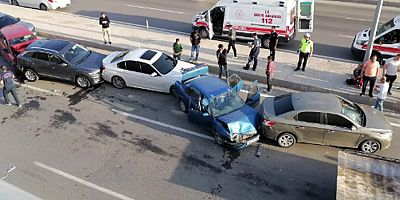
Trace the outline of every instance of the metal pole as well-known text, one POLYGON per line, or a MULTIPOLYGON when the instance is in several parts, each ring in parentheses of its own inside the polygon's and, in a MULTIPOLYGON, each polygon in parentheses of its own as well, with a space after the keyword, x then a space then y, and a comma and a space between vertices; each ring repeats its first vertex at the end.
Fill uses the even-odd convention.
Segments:
POLYGON ((368 60, 370 57, 372 52, 375 36, 376 38, 377 25, 378 27, 379 20, 381 13, 383 2, 383 0, 377 0, 377 6, 375 11, 374 22, 373 20, 373 25, 370 31, 370 35, 366 52, 365 51, 364 62, 368 60))

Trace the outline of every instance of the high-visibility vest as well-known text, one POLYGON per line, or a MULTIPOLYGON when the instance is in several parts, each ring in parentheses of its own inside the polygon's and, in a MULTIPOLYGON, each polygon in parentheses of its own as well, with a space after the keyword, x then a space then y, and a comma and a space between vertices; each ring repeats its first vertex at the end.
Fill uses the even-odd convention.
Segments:
POLYGON ((304 53, 311 53, 311 49, 313 45, 313 42, 310 40, 307 41, 307 40, 303 38, 301 41, 301 44, 300 51, 304 53))

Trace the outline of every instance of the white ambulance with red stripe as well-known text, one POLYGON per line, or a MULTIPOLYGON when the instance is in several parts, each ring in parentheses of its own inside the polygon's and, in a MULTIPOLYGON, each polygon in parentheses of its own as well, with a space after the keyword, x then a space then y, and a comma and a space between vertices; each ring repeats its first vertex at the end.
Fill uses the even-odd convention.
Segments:
POLYGON ((274 25, 279 36, 279 42, 289 43, 295 39, 296 32, 313 32, 314 4, 314 0, 221 0, 210 9, 197 14, 193 19, 192 26, 199 31, 202 36, 212 38, 215 36, 228 36, 228 25, 232 25, 235 30, 238 37, 251 37, 251 33, 257 33, 262 41, 263 47, 268 47, 269 40, 268 40, 271 29, 274 25))
MULTIPOLYGON (((377 55, 379 61, 392 57, 400 53, 400 15, 395 17, 387 22, 378 26, 372 52, 373 55, 377 55)), ((355 56, 361 60, 363 59, 368 43, 370 33, 370 29, 366 29, 356 34, 352 44, 351 51, 355 56)))

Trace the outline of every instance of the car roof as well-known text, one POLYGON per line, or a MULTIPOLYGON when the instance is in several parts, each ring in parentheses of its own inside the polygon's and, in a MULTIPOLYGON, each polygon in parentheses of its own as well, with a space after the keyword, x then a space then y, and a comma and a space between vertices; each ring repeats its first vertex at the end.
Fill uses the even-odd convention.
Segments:
POLYGON ((292 93, 292 103, 295 110, 321 111, 329 113, 341 113, 342 107, 341 101, 339 99, 336 95, 326 93, 310 92, 300 92, 298 93, 292 93))
POLYGON ((9 25, 5 27, 3 27, 0 31, 7 39, 12 39, 24 36, 33 34, 26 26, 19 24, 12 24, 14 25, 9 25))
POLYGON ((133 49, 135 50, 131 50, 124 56, 123 60, 131 60, 140 61, 146 63, 154 63, 154 61, 160 57, 162 53, 156 50, 144 49, 133 49), (153 54, 154 54, 154 56, 150 56, 153 54))
POLYGON ((230 90, 230 88, 225 81, 213 76, 202 76, 200 77, 195 79, 188 83, 193 86, 197 89, 204 95, 209 98, 213 95, 214 96, 218 95, 226 91, 230 90))
POLYGON ((67 46, 68 46, 73 43, 72 42, 65 40, 61 40, 55 39, 57 40, 53 40, 41 39, 43 40, 38 40, 34 42, 28 46, 27 50, 38 50, 36 49, 45 50, 54 51, 59 52, 67 46))

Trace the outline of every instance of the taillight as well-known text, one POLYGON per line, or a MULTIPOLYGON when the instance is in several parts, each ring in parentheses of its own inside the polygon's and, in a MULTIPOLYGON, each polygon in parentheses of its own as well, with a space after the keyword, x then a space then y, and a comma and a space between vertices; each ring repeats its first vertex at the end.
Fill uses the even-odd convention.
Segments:
POLYGON ((54 3, 55 0, 48 0, 48 2, 53 3, 54 3))
POLYGON ((276 122, 268 120, 264 120, 264 122, 263 122, 266 126, 273 127, 274 126, 276 122))
POLYGON ((286 26, 285 34, 285 38, 289 38, 289 33, 290 35, 289 30, 289 26, 286 26))

